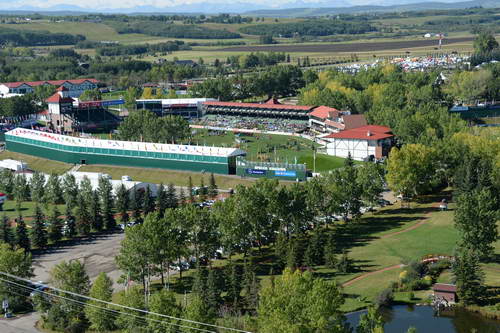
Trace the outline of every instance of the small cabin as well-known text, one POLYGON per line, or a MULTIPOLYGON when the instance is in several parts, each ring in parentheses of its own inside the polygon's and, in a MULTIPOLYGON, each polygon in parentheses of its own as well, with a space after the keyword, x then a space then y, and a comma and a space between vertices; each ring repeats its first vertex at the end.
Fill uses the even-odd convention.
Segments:
POLYGON ((456 285, 451 284, 437 283, 433 285, 433 290, 435 298, 443 299, 444 300, 449 303, 456 303, 457 301, 457 297, 456 295, 457 289, 456 285))

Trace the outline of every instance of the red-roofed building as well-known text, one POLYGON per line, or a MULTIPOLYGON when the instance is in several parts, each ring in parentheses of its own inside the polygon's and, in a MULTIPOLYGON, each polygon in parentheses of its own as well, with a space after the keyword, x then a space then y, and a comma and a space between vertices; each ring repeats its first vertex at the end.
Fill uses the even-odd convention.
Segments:
POLYGON ((456 285, 440 283, 436 283, 433 287, 434 296, 449 303, 455 303, 457 300, 457 294, 456 296, 457 289, 456 285))
POLYGON ((344 130, 351 129, 367 125, 367 122, 364 115, 353 115, 348 111, 340 111, 334 108, 324 106, 320 106, 313 109, 313 111, 309 113, 309 127, 313 130, 323 133, 329 133, 327 132, 335 133, 344 130))
POLYGON ((74 102, 73 98, 69 97, 69 93, 68 89, 62 86, 57 89, 56 93, 51 96, 46 100, 48 107, 48 113, 46 116, 47 120, 59 131, 68 131, 71 127, 73 123, 72 118, 66 114, 72 111, 74 102))
POLYGON ((394 143, 394 136, 389 127, 374 125, 367 125, 355 128, 343 130, 337 133, 333 133, 322 138, 330 143, 326 144, 327 150, 327 154, 346 158, 350 154, 353 159, 360 160, 380 159, 387 156, 394 143))
POLYGON ((70 97, 78 97, 86 90, 96 89, 98 87, 99 81, 95 79, 75 79, 73 80, 58 80, 36 81, 27 81, 3 83, 0 83, 0 97, 7 97, 13 95, 21 95, 34 92, 36 87, 50 85, 58 87, 63 87, 67 90, 70 97))

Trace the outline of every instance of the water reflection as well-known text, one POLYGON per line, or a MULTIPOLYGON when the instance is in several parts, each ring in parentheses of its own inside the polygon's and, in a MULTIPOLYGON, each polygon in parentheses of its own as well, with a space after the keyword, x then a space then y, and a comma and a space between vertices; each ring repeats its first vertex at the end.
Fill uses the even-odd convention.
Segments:
MULTIPOLYGON (((439 317, 435 316, 432 308, 428 306, 412 306, 398 305, 391 308, 382 310, 381 314, 385 323, 384 329, 386 333, 405 333, 410 326, 414 326, 419 333, 469 333, 474 329, 479 333, 500 333, 500 322, 487 319, 473 313, 459 309, 444 311, 439 317)), ((352 327, 356 327, 360 317, 365 311, 348 314, 347 318, 352 327)))

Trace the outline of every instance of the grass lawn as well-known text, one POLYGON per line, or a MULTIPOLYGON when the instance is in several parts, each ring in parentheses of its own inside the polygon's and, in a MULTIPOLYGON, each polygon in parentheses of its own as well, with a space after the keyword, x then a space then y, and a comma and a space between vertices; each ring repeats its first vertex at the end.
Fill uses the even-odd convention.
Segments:
MULTIPOLYGON (((21 213, 27 224, 31 224, 31 219, 34 215, 34 210, 37 203, 29 201, 31 202, 23 202, 21 205, 21 213)), ((11 219, 18 217, 18 213, 16 208, 16 204, 15 200, 7 200, 4 205, 2 213, 0 211, 0 216, 4 215, 11 219)), ((46 206, 40 203, 40 207, 46 216, 47 215, 51 214, 54 205, 50 204, 46 206)), ((63 215, 65 211, 65 205, 57 205, 58 210, 63 215)))
POLYGON ((55 161, 45 159, 29 155, 14 152, 6 151, 2 151, 0 154, 0 160, 6 159, 10 159, 19 160, 27 163, 29 169, 49 174, 51 173, 62 174, 66 172, 71 169, 72 165, 66 163, 55 161))
MULTIPOLYGON (((160 183, 167 184, 172 183, 177 186, 187 186, 189 177, 190 175, 195 186, 199 185, 202 174, 195 172, 189 172, 169 170, 140 168, 97 165, 85 165, 80 168, 79 171, 90 172, 99 172, 108 174, 114 179, 120 179, 124 175, 130 176, 133 180, 138 181, 149 182, 158 184, 160 183)), ((251 184, 256 181, 253 179, 242 179, 236 176, 227 176, 214 174, 217 186, 221 189, 227 189, 236 187, 239 184, 251 184)), ((205 184, 208 184, 209 178, 209 174, 203 174, 205 184)))

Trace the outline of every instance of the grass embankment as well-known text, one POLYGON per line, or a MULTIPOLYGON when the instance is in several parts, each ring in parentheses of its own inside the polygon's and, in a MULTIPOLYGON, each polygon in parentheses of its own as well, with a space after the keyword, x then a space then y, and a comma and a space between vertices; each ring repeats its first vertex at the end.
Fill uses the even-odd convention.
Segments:
POLYGON ((70 170, 73 165, 66 163, 50 160, 29 155, 8 151, 2 151, 0 154, 0 160, 8 159, 12 159, 24 162, 28 164, 28 168, 32 170, 41 172, 49 174, 54 173, 58 174, 62 174, 70 170))

